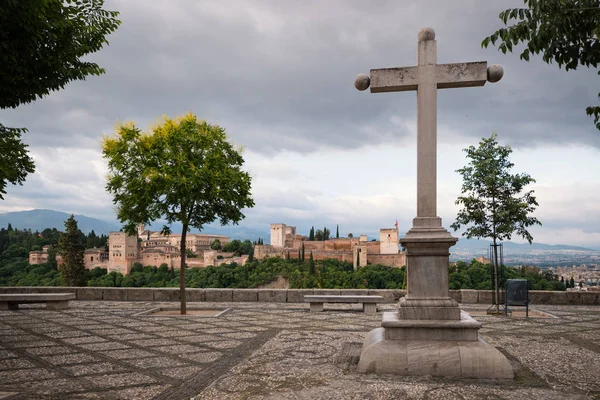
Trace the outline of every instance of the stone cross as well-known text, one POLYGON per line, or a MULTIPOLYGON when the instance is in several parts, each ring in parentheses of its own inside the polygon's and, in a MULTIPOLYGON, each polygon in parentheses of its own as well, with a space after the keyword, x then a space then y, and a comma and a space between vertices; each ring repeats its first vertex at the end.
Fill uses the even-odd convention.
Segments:
POLYGON ((502 66, 494 65, 487 69, 487 62, 472 62, 449 64, 437 64, 435 34, 433 28, 422 28, 418 35, 418 43, 417 66, 393 68, 374 69, 370 70, 370 77, 364 74, 358 75, 355 80, 355 87, 359 90, 365 90, 370 87, 372 93, 378 93, 417 90, 417 219, 437 219, 435 225, 441 226, 441 221, 437 216, 436 201, 437 197, 436 188, 437 115, 437 89, 482 86, 488 81, 493 82, 499 81, 503 74, 502 66))

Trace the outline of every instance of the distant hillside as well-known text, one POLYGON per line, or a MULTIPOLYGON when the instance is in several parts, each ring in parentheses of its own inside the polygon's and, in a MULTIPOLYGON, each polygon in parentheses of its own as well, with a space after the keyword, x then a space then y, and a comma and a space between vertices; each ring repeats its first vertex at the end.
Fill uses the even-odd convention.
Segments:
MULTIPOLYGON (((505 250, 518 251, 545 250, 567 250, 590 251, 598 251, 594 249, 577 246, 563 245, 553 245, 533 242, 531 245, 527 243, 516 243, 508 241, 506 242, 502 242, 505 250)), ((458 243, 453 247, 456 249, 465 250, 488 249, 492 242, 487 240, 469 239, 460 237, 458 243)))
MULTIPOLYGON (((64 231, 64 224, 71 214, 52 210, 36 209, 35 210, 14 212, 0 214, 0 227, 6 228, 10 222, 13 228, 24 229, 30 229, 33 231, 41 231, 47 228, 56 228, 57 230, 64 231)), ((98 219, 88 217, 81 215, 73 215, 77 221, 79 229, 86 234, 93 230, 97 234, 107 234, 111 231, 117 231, 121 229, 117 223, 113 223, 98 219)))
MULTIPOLYGON (((52 210, 36 209, 34 210, 4 213, 0 215, 0 228, 6 228, 10 222, 13 228, 24 229, 30 229, 33 231, 41 231, 47 228, 55 228, 60 231, 64 231, 64 223, 70 216, 70 214, 52 210)), ((259 237, 268 242, 269 238, 269 233, 254 229, 241 226, 207 226, 202 233, 206 233, 224 235, 234 239, 244 240, 248 239, 252 241, 258 240, 259 237)), ((117 221, 113 222, 88 217, 81 215, 73 215, 78 223, 78 227, 86 234, 93 230, 97 234, 103 234, 107 235, 112 231, 119 231, 122 227, 117 221)), ((181 233, 182 228, 181 224, 172 224, 172 233, 181 233)), ((162 229, 162 223, 157 222, 147 228, 158 231, 162 229)), ((194 233, 200 233, 195 228, 190 231, 194 233)))

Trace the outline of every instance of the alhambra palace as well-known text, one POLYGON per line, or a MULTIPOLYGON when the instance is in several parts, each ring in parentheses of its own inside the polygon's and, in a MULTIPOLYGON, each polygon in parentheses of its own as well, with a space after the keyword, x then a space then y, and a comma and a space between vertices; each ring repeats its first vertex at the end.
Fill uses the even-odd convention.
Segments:
MULTIPOLYGON (((314 260, 334 259, 353 263, 355 269, 368 264, 379 264, 398 268, 405 265, 405 252, 398 250, 398 229, 380 229, 380 240, 367 241, 367 236, 328 239, 323 241, 308 241, 306 236, 296 234, 296 227, 279 223, 270 225, 270 245, 254 245, 254 257, 259 260, 269 257, 276 257, 297 259, 303 247, 306 258, 311 252, 314 260)), ((129 235, 124 232, 110 232, 108 242, 108 251, 102 248, 86 249, 84 253, 84 264, 86 269, 106 268, 109 273, 113 271, 128 274, 136 262, 146 266, 158 266, 165 264, 170 268, 180 268, 180 256, 181 234, 163 235, 159 232, 147 230, 140 224, 137 235, 129 235)), ((223 246, 230 242, 230 237, 220 235, 188 233, 186 237, 186 248, 199 257, 188 257, 185 261, 188 267, 194 268, 218 265, 235 262, 243 265, 248 261, 249 255, 236 256, 232 253, 212 250, 210 245, 217 239, 223 246)), ((29 256, 29 264, 41 264, 48 261, 48 246, 44 246, 43 251, 30 251, 29 256)), ((62 263, 61 257, 57 255, 58 264, 62 263)))

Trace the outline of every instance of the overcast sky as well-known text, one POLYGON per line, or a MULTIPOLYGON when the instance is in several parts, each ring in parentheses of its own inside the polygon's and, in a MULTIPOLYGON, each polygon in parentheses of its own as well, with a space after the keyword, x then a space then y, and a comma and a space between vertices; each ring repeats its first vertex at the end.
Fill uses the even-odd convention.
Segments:
POLYGON ((447 89, 438 91, 438 213, 447 229, 454 220, 462 182, 455 170, 467 164, 462 149, 497 131, 500 143, 513 147, 514 172, 527 172, 538 181, 530 189, 534 189, 540 206, 535 214, 544 224, 531 230, 536 242, 600 246, 600 133, 585 114, 585 106, 598 103, 599 82, 595 70, 564 71, 535 59, 528 63, 519 60, 518 53, 505 55, 493 48, 481 49, 481 40, 503 25, 497 15, 512 2, 449 1, 177 1, 107 0, 105 8, 120 11, 121 27, 108 38, 110 44, 89 58, 108 70, 105 75, 69 84, 66 88, 32 104, 0 112, 3 125, 30 129, 25 136, 37 168, 22 187, 10 186, 4 201, 0 201, 0 212, 43 208, 115 220, 111 196, 105 192, 106 164, 100 153, 101 136, 113 133, 116 123, 132 120, 145 129, 165 115, 175 117, 190 111, 211 123, 223 126, 234 143, 243 146, 247 170, 251 173, 255 208, 247 211, 244 226, 266 230, 271 222, 297 226, 300 233, 307 234, 311 225, 334 227, 339 223, 341 233, 377 232, 379 228, 392 228, 397 218, 401 232, 407 231, 416 212, 416 93, 410 92, 375 94, 357 91, 352 84, 356 74, 378 68, 416 65, 417 32, 426 25, 435 28, 439 63, 486 61, 503 65, 506 74, 500 82, 475 88, 447 89))

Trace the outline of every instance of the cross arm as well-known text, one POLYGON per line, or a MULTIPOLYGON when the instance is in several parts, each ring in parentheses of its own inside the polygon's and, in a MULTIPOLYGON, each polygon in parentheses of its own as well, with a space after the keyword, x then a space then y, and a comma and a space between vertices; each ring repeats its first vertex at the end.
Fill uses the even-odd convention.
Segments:
MULTIPOLYGON (((438 89, 449 88, 483 86, 486 82, 488 78, 487 69, 487 62, 472 62, 436 65, 436 83, 438 89)), ((408 67, 392 68, 372 69, 370 72, 370 89, 372 93, 392 92, 416 90, 420 82, 419 75, 419 66, 408 67)))

